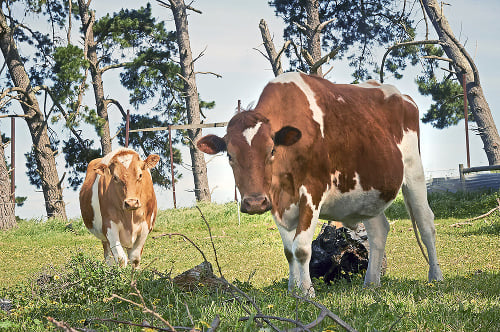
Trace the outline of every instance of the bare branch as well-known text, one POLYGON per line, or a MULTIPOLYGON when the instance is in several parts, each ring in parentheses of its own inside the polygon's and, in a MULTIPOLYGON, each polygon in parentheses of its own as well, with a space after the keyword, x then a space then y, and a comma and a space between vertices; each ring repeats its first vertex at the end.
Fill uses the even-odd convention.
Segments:
POLYGON ((453 63, 455 62, 451 59, 442 57, 434 56, 423 56, 423 58, 428 59, 438 60, 445 61, 452 63, 453 63))
POLYGON ((327 25, 332 22, 336 20, 336 18, 335 18, 328 20, 319 24, 315 29, 314 31, 315 35, 317 33, 321 33, 321 32, 326 26, 327 25))
POLYGON ((445 45, 445 43, 439 40, 423 40, 421 41, 414 41, 399 43, 392 46, 388 48, 383 57, 380 69, 380 82, 383 83, 384 67, 386 58, 391 51, 397 48, 415 45, 432 44, 436 44, 445 45))
POLYGON ((316 74, 318 70, 323 64, 327 62, 335 56, 339 51, 341 47, 339 46, 326 55, 324 56, 313 64, 310 69, 310 72, 314 74, 316 74))
POLYGON ((301 30, 305 33, 307 32, 307 27, 304 26, 296 22, 291 22, 295 25, 301 30))
POLYGON ((110 98, 106 99, 105 98, 104 102, 106 106, 109 104, 113 104, 118 107, 122 115, 122 118, 125 120, 127 116, 126 113, 121 105, 117 100, 110 98))
POLYGON ((286 41, 281 49, 277 54, 271 35, 268 28, 267 24, 263 18, 260 22, 259 27, 265 48, 268 55, 267 57, 259 50, 260 53, 264 55, 270 62, 273 69, 274 76, 277 76, 283 73, 281 62, 281 56, 285 49, 290 45, 291 41, 286 41))
POLYGON ((127 62, 125 63, 121 63, 109 65, 101 68, 100 71, 102 73, 103 73, 108 70, 112 69, 125 67, 127 65, 132 64, 132 62, 127 62))
POLYGON ((210 74, 216 76, 218 78, 222 78, 222 75, 212 72, 196 72, 193 74, 197 75, 195 74, 210 74))
POLYGON ((302 56, 303 56, 310 67, 312 67, 314 64, 315 63, 312 57, 309 52, 305 49, 301 48, 301 52, 302 56))
MULTIPOLYGON (((172 5, 166 3, 166 2, 159 0, 157 0, 158 4, 163 7, 170 9, 172 5)), ((199 14, 203 14, 201 13, 203 12, 197 9, 196 9, 189 5, 188 6, 187 4, 186 9, 190 10, 199 14)))

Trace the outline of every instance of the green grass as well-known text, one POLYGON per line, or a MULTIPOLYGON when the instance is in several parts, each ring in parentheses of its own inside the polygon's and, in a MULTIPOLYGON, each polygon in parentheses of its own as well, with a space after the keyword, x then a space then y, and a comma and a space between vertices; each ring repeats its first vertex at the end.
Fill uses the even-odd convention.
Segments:
MULTIPOLYGON (((380 288, 364 289, 362 276, 356 276, 351 282, 341 281, 329 286, 320 280, 315 281, 316 301, 324 305, 359 331, 499 331, 500 327, 500 219, 498 211, 488 217, 458 228, 449 226, 488 211, 496 206, 499 193, 474 195, 454 194, 430 195, 430 202, 436 216, 437 247, 445 282, 429 284, 426 280, 427 267, 417 246, 401 197, 386 211, 392 225, 387 245, 388 269, 380 288)), ((103 318, 138 323, 145 320, 158 327, 161 322, 124 301, 107 299, 113 293, 139 302, 130 285, 131 269, 110 268, 103 264, 101 242, 87 232, 80 219, 72 220, 72 230, 60 221, 22 221, 18 228, 0 233, 0 298, 12 299, 14 307, 10 314, 0 310, 0 330, 27 330, 42 331, 55 328, 46 320, 47 315, 66 322, 73 327, 116 331, 143 330, 123 324, 98 321, 103 318)), ((174 276, 202 262, 203 258, 195 248, 179 236, 151 238, 166 233, 183 233, 198 245, 215 267, 215 260, 208 233, 198 211, 193 208, 162 211, 144 249, 141 272, 134 277, 148 307, 153 309, 173 325, 206 329, 217 314, 221 319, 220 331, 259 331, 256 323, 239 321, 240 316, 248 316, 243 306, 256 313, 246 300, 239 304, 231 294, 200 287, 199 291, 181 292, 162 274, 174 276)), ((219 262, 225 278, 246 292, 259 306, 264 314, 299 320, 306 323, 313 321, 320 311, 313 306, 287 295, 288 266, 283 254, 280 236, 270 215, 256 216, 241 215, 240 225, 235 203, 221 205, 208 204, 199 206, 210 224, 219 262)), ((342 331, 333 321, 326 319, 315 331, 342 331)), ((289 324, 272 321, 281 329, 294 327, 289 324)))

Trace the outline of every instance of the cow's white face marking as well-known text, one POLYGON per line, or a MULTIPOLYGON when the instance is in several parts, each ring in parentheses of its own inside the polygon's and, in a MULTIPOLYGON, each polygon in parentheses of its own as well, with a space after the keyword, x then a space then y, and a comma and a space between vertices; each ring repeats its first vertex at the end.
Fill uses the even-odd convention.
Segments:
POLYGON ((133 155, 131 154, 125 154, 127 155, 122 155, 117 158, 118 161, 124 165, 124 167, 128 169, 132 161, 133 157, 133 155))
POLYGON ((245 138, 250 147, 252 142, 252 141, 255 136, 260 128, 262 124, 263 123, 259 121, 254 127, 250 127, 244 130, 242 134, 245 138))
POLYGON ((304 81, 299 73, 289 72, 290 73, 285 73, 272 80, 271 83, 293 83, 297 85, 303 92, 305 94, 312 112, 313 120, 319 124, 322 137, 324 137, 324 120, 323 122, 324 113, 323 112, 317 103, 315 95, 308 84, 304 81))
POLYGON ((102 158, 101 163, 109 166, 109 164, 111 160, 116 155, 122 152, 126 151, 132 153, 125 154, 119 157, 118 160, 120 162, 127 168, 129 167, 133 157, 133 155, 138 154, 134 150, 126 148, 118 148, 105 156, 102 158))

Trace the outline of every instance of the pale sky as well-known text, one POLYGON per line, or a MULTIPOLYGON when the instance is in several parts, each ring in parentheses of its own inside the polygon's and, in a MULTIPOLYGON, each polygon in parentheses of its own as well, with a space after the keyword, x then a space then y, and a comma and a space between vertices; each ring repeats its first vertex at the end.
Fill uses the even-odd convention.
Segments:
MULTIPOLYGON (((279 48, 283 44, 282 34, 283 24, 280 18, 275 17, 273 10, 267 4, 267 0, 244 1, 240 0, 196 0, 192 6, 203 11, 202 15, 191 13, 189 17, 190 38, 194 57, 204 50, 205 55, 196 62, 195 71, 210 71, 220 74, 223 78, 217 78, 211 75, 199 75, 197 79, 199 93, 204 100, 217 102, 215 109, 205 112, 207 116, 206 123, 228 121, 234 113, 239 98, 244 106, 256 101, 265 84, 274 77, 268 60, 255 50, 262 42, 258 25, 261 18, 265 18, 279 48)), ((482 85, 497 126, 500 122, 500 77, 500 70, 498 66, 500 47, 497 25, 500 1, 494 0, 449 0, 450 6, 445 6, 444 10, 457 38, 466 43, 466 48, 474 58, 479 71, 482 85)), ((421 125, 421 144, 422 158, 427 177, 458 174, 458 163, 466 163, 464 126, 463 121, 457 126, 443 130, 434 129, 429 125, 421 125)), ((24 153, 28 151, 31 145, 29 133, 25 122, 19 119, 16 126, 17 141, 16 152, 16 180, 18 196, 29 196, 25 206, 16 209, 16 214, 23 218, 43 218, 45 211, 42 194, 29 184, 25 171, 24 153)), ((234 199, 234 179, 225 155, 214 158, 207 156, 209 185, 213 193, 213 201, 223 203, 234 199)), ((411 95, 419 106, 421 115, 430 106, 430 98, 419 95, 415 82, 416 75, 420 74, 420 67, 406 72, 402 81, 386 76, 384 82, 394 84, 404 93, 411 95)), ((177 206, 193 206, 195 202, 192 177, 187 169, 181 169, 184 177, 176 184, 177 206)), ((128 93, 108 81, 118 80, 118 74, 108 74, 104 78, 106 95, 119 101, 133 112, 133 108, 128 103, 128 93)), ((470 131, 471 166, 488 165, 480 138, 470 131)), ((337 83, 351 83, 350 68, 340 61, 332 61, 326 68, 333 64, 334 68, 325 78, 337 83)), ((94 1, 94 7, 97 11, 97 16, 118 11, 121 6, 137 7, 137 1, 94 1)), ((80 217, 78 193, 66 187, 64 193, 68 217, 80 217)), ((157 189, 159 209, 173 208, 172 191, 157 189)), ((170 11, 151 2, 155 16, 166 20, 170 30, 175 28, 170 11)), ((0 130, 10 136, 10 119, 0 119, 0 130)), ((116 109, 110 110, 113 134, 120 117, 116 109)), ((223 136, 226 128, 204 130, 204 134, 211 133, 223 136)), ((60 176, 64 171, 64 160, 62 156, 57 159, 60 176)), ((189 151, 183 148, 183 163, 190 163, 189 151)), ((88 97, 93 103, 93 95, 89 90, 88 97)), ((5 152, 10 160, 10 146, 5 152)), ((95 137, 91 128, 87 135, 95 137)), ((67 139, 66 134, 61 134, 61 139, 67 139)), ((115 141, 113 147, 119 147, 115 141)))

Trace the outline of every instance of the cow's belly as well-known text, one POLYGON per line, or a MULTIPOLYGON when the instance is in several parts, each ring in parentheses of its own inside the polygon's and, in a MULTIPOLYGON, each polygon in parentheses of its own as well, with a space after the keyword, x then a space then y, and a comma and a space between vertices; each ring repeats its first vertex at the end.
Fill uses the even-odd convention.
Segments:
POLYGON ((388 202, 380 198, 380 193, 378 190, 372 189, 368 191, 364 191, 357 186, 357 188, 346 193, 342 193, 336 188, 329 190, 324 196, 320 212, 320 219, 341 221, 348 225, 351 225, 376 216, 381 214, 392 202, 392 200, 388 202))

